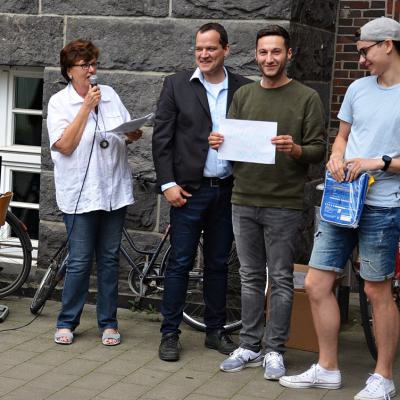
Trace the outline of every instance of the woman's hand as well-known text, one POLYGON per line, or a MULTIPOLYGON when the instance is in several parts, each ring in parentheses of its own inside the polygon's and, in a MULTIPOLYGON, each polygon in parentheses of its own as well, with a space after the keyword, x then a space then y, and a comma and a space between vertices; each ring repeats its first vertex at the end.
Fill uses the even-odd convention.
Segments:
POLYGON ((94 86, 89 88, 89 90, 84 99, 84 106, 85 106, 91 110, 93 110, 100 103, 101 97, 101 92, 99 87, 98 86, 94 86))
POLYGON ((125 135, 127 139, 128 142, 130 143, 139 139, 142 137, 143 131, 140 129, 138 129, 132 132, 125 133, 125 135))

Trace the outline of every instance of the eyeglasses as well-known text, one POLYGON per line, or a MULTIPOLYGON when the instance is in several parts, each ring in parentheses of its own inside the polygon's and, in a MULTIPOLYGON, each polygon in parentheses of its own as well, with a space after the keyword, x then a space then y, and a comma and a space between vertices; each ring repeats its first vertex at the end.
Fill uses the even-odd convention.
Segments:
POLYGON ((86 63, 73 65, 73 66, 80 67, 84 70, 87 71, 92 67, 94 69, 98 67, 99 66, 99 62, 95 62, 91 63, 86 63))
POLYGON ((367 57, 368 51, 371 48, 385 41, 382 41, 384 40, 380 41, 379 41, 367 47, 362 48, 358 50, 358 54, 359 56, 363 56, 365 58, 367 57))

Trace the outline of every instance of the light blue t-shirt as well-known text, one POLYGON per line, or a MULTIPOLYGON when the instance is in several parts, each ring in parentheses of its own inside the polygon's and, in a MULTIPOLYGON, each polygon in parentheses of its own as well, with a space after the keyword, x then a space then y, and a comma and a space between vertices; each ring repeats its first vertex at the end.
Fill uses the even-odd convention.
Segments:
MULTIPOLYGON (((339 119, 351 124, 351 129, 345 154, 345 160, 358 157, 366 158, 381 159, 383 155, 388 155, 394 158, 400 156, 400 84, 390 87, 379 86, 376 76, 370 76, 356 80, 350 85, 347 91, 338 115, 339 119)), ((383 207, 400 207, 400 174, 380 171, 370 171, 375 180, 367 195, 366 204, 383 207)))

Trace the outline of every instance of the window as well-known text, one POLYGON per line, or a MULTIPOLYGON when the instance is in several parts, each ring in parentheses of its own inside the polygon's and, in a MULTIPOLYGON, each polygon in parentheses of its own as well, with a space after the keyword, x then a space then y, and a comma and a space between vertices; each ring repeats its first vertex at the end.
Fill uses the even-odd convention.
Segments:
POLYGON ((33 245, 37 248, 39 217, 40 174, 41 154, 42 114, 43 90, 43 70, 38 68, 6 67, 0 67, 0 154, 2 158, 0 192, 12 191, 14 195, 11 204, 11 208, 14 214, 20 218, 28 228, 33 245))

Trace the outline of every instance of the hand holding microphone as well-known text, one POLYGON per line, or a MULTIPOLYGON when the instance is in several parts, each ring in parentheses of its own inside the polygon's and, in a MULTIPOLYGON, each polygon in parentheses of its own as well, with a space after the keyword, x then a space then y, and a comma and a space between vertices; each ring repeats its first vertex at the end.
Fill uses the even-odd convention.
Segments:
POLYGON ((85 98, 85 100, 86 104, 92 108, 93 108, 97 116, 98 113, 98 105, 101 99, 101 94, 100 90, 98 86, 97 77, 97 75, 91 75, 89 78, 90 84, 90 88, 85 98))

